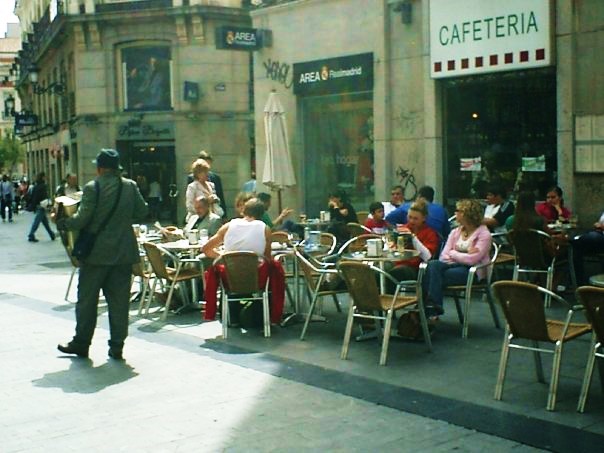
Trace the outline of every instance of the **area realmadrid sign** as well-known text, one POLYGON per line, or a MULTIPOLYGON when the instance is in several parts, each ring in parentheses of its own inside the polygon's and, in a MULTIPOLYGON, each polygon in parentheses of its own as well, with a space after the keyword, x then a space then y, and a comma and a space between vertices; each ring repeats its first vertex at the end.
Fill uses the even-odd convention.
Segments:
POLYGON ((550 0, 517 0, 495 1, 473 0, 430 0, 430 33, 431 77, 438 78, 547 66, 553 63, 551 39, 551 21, 550 0))
POLYGON ((251 28, 224 26, 216 28, 216 46, 218 49, 241 50, 259 50, 262 46, 262 37, 260 31, 257 29, 251 28))
POLYGON ((368 91, 373 89, 373 53, 360 54, 293 64, 294 74, 294 93, 304 95, 336 93, 362 91, 368 91))

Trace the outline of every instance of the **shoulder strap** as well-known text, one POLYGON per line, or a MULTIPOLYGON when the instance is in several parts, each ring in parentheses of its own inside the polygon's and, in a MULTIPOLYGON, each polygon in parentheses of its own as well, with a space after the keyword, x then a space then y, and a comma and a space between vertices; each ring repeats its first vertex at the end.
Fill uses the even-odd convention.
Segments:
MULTIPOLYGON (((114 203, 110 212, 102 224, 101 224, 96 233, 97 235, 101 233, 107 225, 114 213, 120 200, 122 191, 123 183, 121 176, 119 178, 119 182, 118 191, 115 202, 114 203)), ((97 192, 97 199, 98 197, 98 190, 97 192)))

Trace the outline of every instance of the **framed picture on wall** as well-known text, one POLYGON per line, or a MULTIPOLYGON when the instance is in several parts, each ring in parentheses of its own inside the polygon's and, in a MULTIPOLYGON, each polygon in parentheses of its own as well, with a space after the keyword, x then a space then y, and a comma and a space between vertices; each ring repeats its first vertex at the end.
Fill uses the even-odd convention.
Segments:
POLYGON ((131 111, 172 110, 172 92, 171 88, 172 70, 171 52, 169 46, 138 46, 121 49, 124 102, 124 110, 131 111))

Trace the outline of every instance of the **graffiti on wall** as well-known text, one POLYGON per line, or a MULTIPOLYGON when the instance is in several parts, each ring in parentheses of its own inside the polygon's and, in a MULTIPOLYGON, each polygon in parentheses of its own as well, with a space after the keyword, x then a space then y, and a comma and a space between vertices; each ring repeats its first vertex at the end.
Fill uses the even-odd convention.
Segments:
POLYGON ((399 178, 400 184, 403 188, 403 192, 405 201, 410 201, 414 200, 417 196, 417 185, 416 185, 414 173, 413 174, 414 169, 409 170, 399 166, 396 171, 396 176, 399 178))
POLYGON ((269 59, 265 61, 264 60, 263 65, 266 71, 266 77, 271 80, 275 81, 281 84, 288 89, 293 85, 293 74, 291 71, 291 65, 283 62, 276 61, 272 61, 272 59, 269 59))

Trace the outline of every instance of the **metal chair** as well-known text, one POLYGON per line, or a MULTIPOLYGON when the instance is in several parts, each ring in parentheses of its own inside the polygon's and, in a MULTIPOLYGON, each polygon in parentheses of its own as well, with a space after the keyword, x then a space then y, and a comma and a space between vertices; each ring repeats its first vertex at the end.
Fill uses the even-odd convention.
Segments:
POLYGON ((277 242, 281 244, 291 245, 288 232, 283 231, 273 231, 275 232, 271 232, 271 242, 277 242))
POLYGON ((271 336, 270 326, 269 291, 269 278, 267 278, 265 285, 262 289, 259 285, 259 279, 258 266, 263 262, 263 258, 252 252, 244 251, 225 252, 213 262, 215 266, 222 263, 224 266, 226 278, 226 283, 224 278, 220 278, 221 292, 221 300, 222 322, 223 338, 228 339, 229 309, 229 301, 244 301, 261 300, 263 305, 263 329, 265 338, 271 336))
MULTIPOLYGON (((584 286, 577 289, 576 294, 577 298, 585 308, 586 316, 593 329, 592 340, 590 350, 578 404, 577 411, 583 414, 593 374, 596 358, 604 359, 604 351, 601 349, 604 344, 604 288, 598 288, 590 286, 584 286)), ((603 391, 604 389, 604 377, 601 373, 600 378, 603 391)))
POLYGON ((454 299, 459 320, 462 325, 462 338, 468 338, 470 306, 472 301, 472 293, 479 290, 485 294, 491 313, 495 327, 499 329, 500 325, 499 319, 490 289, 493 269, 494 264, 497 260, 499 248, 497 244, 492 242, 492 254, 489 263, 476 265, 470 267, 465 285, 453 285, 445 287, 445 292, 450 294, 454 299), (486 276, 482 281, 478 281, 475 277, 478 269, 486 269, 486 276), (460 295, 464 295, 463 313, 460 303, 460 295))
POLYGON ((387 273, 378 268, 362 262, 342 261, 337 265, 345 280, 351 295, 351 300, 341 355, 341 360, 347 358, 354 318, 381 320, 385 321, 379 365, 386 365, 389 342, 392 325, 392 318, 395 311, 405 309, 418 309, 424 338, 429 351, 433 350, 423 303, 421 286, 422 272, 420 271, 417 281, 408 281, 398 282, 387 273), (381 294, 376 280, 376 275, 380 275, 392 281, 396 286, 395 295, 381 294), (411 284, 415 285, 415 295, 400 295, 401 287, 407 287, 411 284))
POLYGON ((350 222, 346 224, 346 226, 351 237, 353 237, 358 236, 363 234, 372 233, 371 229, 368 228, 363 225, 360 224, 355 222, 350 222))
POLYGON ((308 326, 313 315, 318 299, 325 296, 332 296, 334 302, 338 311, 341 311, 337 297, 337 294, 348 293, 348 289, 339 289, 326 280, 328 275, 338 275, 337 269, 330 263, 322 263, 311 257, 307 257, 302 253, 302 249, 298 246, 295 250, 296 259, 298 264, 298 269, 302 269, 302 275, 307 285, 310 296, 310 306, 300 338, 300 340, 304 340, 308 326))
MULTIPOLYGON (((546 283, 545 288, 552 291, 554 273, 556 262, 556 252, 558 248, 550 235, 542 231, 534 229, 527 230, 510 230, 508 233, 508 240, 513 247, 515 259, 514 270, 512 280, 518 281, 520 273, 529 274, 546 274, 546 283)), ((546 298, 546 307, 550 307, 551 299, 548 295, 546 298)))
MULTIPOLYGON (((170 283, 170 286, 166 302, 164 311, 162 315, 162 320, 165 320, 169 311, 174 290, 177 283, 191 280, 202 277, 202 273, 198 269, 190 268, 183 268, 183 263, 178 256, 161 247, 161 245, 157 245, 146 241, 143 246, 154 273, 156 277, 151 290, 151 295, 146 304, 145 315, 148 315, 150 305, 155 296, 155 289, 159 279, 163 279, 170 283), (173 267, 167 266, 164 258, 173 263, 173 267)), ((182 290, 183 297, 188 297, 187 292, 182 290)))
POLYGON ((552 376, 550 383, 546 410, 553 411, 555 407, 562 351, 564 343, 590 332, 591 328, 586 324, 571 323, 572 315, 583 308, 579 305, 573 306, 554 293, 544 288, 526 282, 510 281, 500 281, 492 285, 494 293, 502 308, 507 322, 501 356, 494 398, 501 401, 510 348, 532 351, 534 356, 538 381, 545 384, 540 354, 542 352, 553 354, 552 376), (568 306, 568 310, 564 321, 546 319, 544 299, 547 295, 568 306), (540 348, 539 341, 554 345, 553 349, 540 348), (516 343, 515 340, 531 340, 531 347, 516 343))
POLYGON ((350 252, 355 252, 365 250, 367 246, 367 240, 372 239, 382 239, 383 241, 383 236, 369 232, 371 233, 364 233, 357 236, 353 237, 344 243, 340 248, 336 254, 340 257, 345 253, 350 252))

